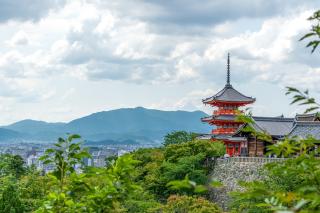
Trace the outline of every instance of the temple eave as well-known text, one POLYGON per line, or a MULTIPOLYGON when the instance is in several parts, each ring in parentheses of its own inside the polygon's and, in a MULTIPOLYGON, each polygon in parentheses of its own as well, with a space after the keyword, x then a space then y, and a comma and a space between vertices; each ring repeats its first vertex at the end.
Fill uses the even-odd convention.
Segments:
POLYGON ((214 105, 212 106, 220 105, 224 105, 228 104, 241 106, 253 103, 255 102, 255 99, 254 99, 250 101, 237 101, 221 100, 208 100, 204 99, 202 102, 205 104, 214 105))
POLYGON ((229 123, 234 124, 240 124, 244 123, 241 121, 231 120, 227 120, 211 119, 201 119, 202 122, 204 122, 208 123, 212 125, 219 124, 225 124, 229 123))

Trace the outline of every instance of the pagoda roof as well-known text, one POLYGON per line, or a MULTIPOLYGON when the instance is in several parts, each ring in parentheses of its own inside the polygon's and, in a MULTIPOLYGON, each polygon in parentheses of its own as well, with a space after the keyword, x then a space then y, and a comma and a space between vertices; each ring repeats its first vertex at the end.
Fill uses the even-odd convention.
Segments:
POLYGON ((305 122, 305 121, 302 122, 300 121, 296 122, 294 126, 288 135, 290 137, 298 136, 298 137, 302 138, 306 138, 309 136, 311 136, 315 138, 316 139, 320 139, 320 122, 309 121, 305 122))
POLYGON ((229 135, 218 135, 212 134, 212 138, 217 140, 221 140, 231 142, 236 142, 247 141, 247 138, 245 137, 241 137, 229 135))
POLYGON ((203 122, 207 122, 212 120, 229 121, 234 122, 238 122, 234 119, 236 119, 236 116, 234 115, 213 115, 211 116, 205 117, 201 119, 203 122))
POLYGON ((203 103, 222 102, 230 102, 247 103, 251 103, 255 101, 255 98, 249 97, 244 95, 235 89, 233 88, 231 84, 226 84, 224 88, 216 94, 208 98, 202 100, 203 102, 203 103))
POLYGON ((229 135, 224 135, 208 134, 203 134, 199 136, 198 135, 198 139, 212 139, 225 141, 232 142, 238 142, 244 141, 248 140, 244 137, 241 137, 229 135))
POLYGON ((230 55, 228 52, 227 63, 227 79, 225 87, 220 91, 216 94, 208 98, 202 100, 203 103, 208 103, 210 104, 220 102, 228 102, 241 104, 246 103, 251 103, 255 101, 255 98, 249 97, 244 95, 235 89, 234 89, 230 83, 230 55))

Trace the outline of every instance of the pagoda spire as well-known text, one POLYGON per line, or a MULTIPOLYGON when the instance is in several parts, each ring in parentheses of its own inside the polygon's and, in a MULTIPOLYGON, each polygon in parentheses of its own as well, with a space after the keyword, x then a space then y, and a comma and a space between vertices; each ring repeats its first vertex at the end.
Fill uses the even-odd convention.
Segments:
POLYGON ((230 53, 228 53, 227 62, 227 84, 225 85, 231 85, 230 82, 230 53))

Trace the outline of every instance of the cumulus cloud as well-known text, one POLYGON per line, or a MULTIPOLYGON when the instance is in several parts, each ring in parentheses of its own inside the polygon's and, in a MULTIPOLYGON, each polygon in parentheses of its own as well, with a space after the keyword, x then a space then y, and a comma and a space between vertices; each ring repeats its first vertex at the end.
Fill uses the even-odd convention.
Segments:
MULTIPOLYGON (((206 37, 187 37, 176 35, 170 35, 156 34, 150 31, 150 24, 137 20, 133 20, 114 15, 109 11, 97 12, 97 16, 82 22, 80 26, 70 31, 66 40, 64 50, 61 55, 61 63, 78 66, 81 73, 89 79, 94 80, 108 79, 115 80, 132 81, 138 83, 180 82, 197 80, 218 82, 224 79, 226 67, 226 53, 230 51, 232 55, 232 76, 235 81, 243 82, 257 79, 277 83, 284 83, 285 77, 289 72, 292 78, 301 76, 295 74, 303 71, 301 66, 296 66, 297 63, 302 65, 315 60, 316 54, 310 57, 309 53, 302 49, 304 44, 298 43, 298 39, 302 32, 307 31, 309 23, 306 19, 311 11, 290 14, 286 16, 279 16, 264 20, 257 30, 250 32, 245 31, 229 37, 215 34, 215 31, 207 31, 206 37)), ((319 62, 313 62, 314 66, 319 66, 319 62)), ((228 27, 232 26, 233 22, 228 22, 228 27)))
MULTIPOLYGON (((224 84, 225 78, 227 52, 231 52, 232 83, 251 85, 255 82, 264 82, 274 85, 304 85, 318 90, 319 52, 310 55, 303 42, 298 42, 299 38, 309 29, 310 25, 306 19, 312 14, 314 8, 320 4, 315 1, 282 1, 278 0, 264 1, 235 0, 225 1, 198 1, 194 0, 184 1, 150 1, 138 0, 126 1, 122 0, 116 1, 91 0, 81 1, 65 1, 59 0, 32 2, 26 1, 3 1, 0 10, 0 27, 3 32, 0 54, 0 83, 3 81, 0 96, 8 98, 10 94, 18 99, 24 96, 29 100, 45 100, 49 97, 57 96, 56 92, 50 93, 50 88, 46 88, 50 80, 55 79, 54 87, 66 86, 65 79, 72 82, 70 88, 77 88, 78 81, 85 82, 95 85, 106 82, 119 83, 125 88, 129 85, 141 86, 164 85, 174 85, 186 91, 187 95, 175 102, 158 104, 161 109, 167 105, 174 109, 200 109, 201 102, 198 98, 208 96, 199 90, 204 91, 204 85, 220 88, 224 84), (201 85, 200 88, 186 88, 191 85, 201 85)), ((69 93, 77 96, 78 88, 69 93)), ((62 100, 70 101, 69 95, 62 100)))
POLYGON ((48 14, 50 10, 56 9, 61 7, 65 4, 65 0, 10 0, 0 0, 0 22, 6 22, 11 20, 24 21, 36 21, 45 16, 48 14))
POLYGON ((204 29, 229 21, 235 21, 242 18, 259 19, 266 18, 280 14, 282 15, 289 11, 297 8, 298 4, 300 8, 309 7, 313 7, 318 4, 312 0, 307 0, 302 2, 298 0, 272 0, 268 1, 258 0, 253 1, 249 0, 227 0, 217 0, 213 1, 207 0, 201 1, 201 3, 197 0, 175 0, 171 1, 143 0, 133 0, 129 2, 125 0, 112 1, 96 0, 86 0, 89 2, 93 2, 98 5, 105 8, 111 8, 116 14, 145 22, 150 24, 150 30, 158 33, 173 34, 180 34, 184 35, 189 34, 198 34, 205 35, 204 29))
POLYGON ((20 31, 16 33, 8 42, 9 45, 14 46, 20 46, 27 45, 29 43, 29 39, 27 34, 23 31, 20 31))

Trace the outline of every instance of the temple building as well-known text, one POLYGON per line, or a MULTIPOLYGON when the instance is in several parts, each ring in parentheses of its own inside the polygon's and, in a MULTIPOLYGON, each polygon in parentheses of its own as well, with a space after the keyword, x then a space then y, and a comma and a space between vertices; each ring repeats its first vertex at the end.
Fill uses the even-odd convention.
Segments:
POLYGON ((287 136, 291 137, 296 136, 302 138, 308 137, 309 135, 315 137, 316 139, 320 139, 320 120, 318 114, 308 114, 296 115, 295 118, 286 118, 282 115, 277 117, 264 117, 252 116, 253 123, 244 123, 235 118, 241 111, 241 107, 251 104, 255 102, 255 98, 244 95, 232 87, 230 83, 230 56, 228 53, 227 66, 227 80, 223 89, 216 94, 201 101, 205 104, 215 108, 212 113, 212 115, 201 119, 201 121, 213 126, 213 128, 210 134, 201 135, 200 138, 206 139, 210 139, 214 141, 223 141, 226 146, 226 153, 231 156, 262 156, 267 152, 266 147, 271 143, 275 143, 287 136), (270 140, 263 140, 244 131, 247 125, 249 125, 258 133, 265 133, 271 137, 270 140))
POLYGON ((208 104, 213 107, 216 107, 217 109, 213 111, 212 115, 208 117, 202 118, 202 122, 207 122, 208 124, 216 126, 216 129, 213 129, 210 136, 212 140, 216 140, 223 141, 225 144, 227 149, 226 151, 230 156, 239 155, 244 152, 247 147, 247 139, 244 137, 238 137, 232 136, 239 128, 243 123, 239 121, 237 121, 236 117, 239 111, 239 107, 245 106, 254 102, 256 98, 249 97, 244 95, 232 87, 230 83, 230 56, 228 53, 227 68, 227 79, 225 87, 220 91, 216 94, 211 97, 204 99, 203 102, 204 104, 208 104))

